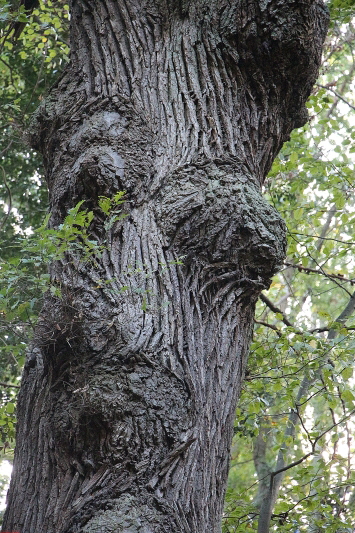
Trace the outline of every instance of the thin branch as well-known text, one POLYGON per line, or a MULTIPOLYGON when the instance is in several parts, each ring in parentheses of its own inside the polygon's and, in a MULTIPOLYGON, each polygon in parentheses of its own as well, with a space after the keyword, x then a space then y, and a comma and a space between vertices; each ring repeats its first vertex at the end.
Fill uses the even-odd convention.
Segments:
POLYGON ((280 473, 290 469, 300 464, 310 456, 315 454, 316 452, 315 448, 318 441, 330 431, 335 427, 339 426, 343 422, 350 418, 355 412, 354 409, 351 413, 344 417, 338 422, 334 424, 328 428, 315 438, 312 444, 312 451, 308 453, 298 460, 291 463, 275 471, 270 474, 271 480, 280 473))
POLYGON ((277 327, 273 325, 263 321, 259 321, 255 319, 254 318, 254 322, 257 324, 259 324, 269 328, 276 332, 279 337, 282 337, 282 333, 277 327))
MULTIPOLYGON (((340 288, 344 290, 350 297, 352 296, 350 292, 342 285, 337 281, 337 276, 339 275, 331 275, 324 271, 323 266, 319 264, 317 260, 314 258, 313 257, 313 262, 317 265, 319 270, 324 274, 324 276, 329 278, 340 288)), ((328 257, 325 262, 322 264, 325 264, 329 259, 328 257)), ((340 279, 343 280, 343 278, 344 277, 340 276, 340 279)), ((308 250, 307 251, 309 254, 308 250)))
POLYGON ((296 232, 289 232, 290 235, 299 235, 312 238, 326 240, 337 242, 344 244, 351 245, 355 245, 355 242, 353 241, 345 241, 338 239, 326 237, 319 236, 317 235, 307 234, 296 232))
MULTIPOLYGON (((311 330, 309 330, 309 333, 313 334, 314 333, 318 333, 330 331, 334 328, 328 327, 323 327, 321 328, 315 328, 311 330)), ((348 330, 346 331, 354 331, 355 329, 355 327, 348 327, 345 325, 344 324, 344 328, 348 330)), ((337 321, 338 320, 334 321, 337 322, 337 321)))
MULTIPOLYGON (((282 333, 276 326, 266 322, 254 319, 254 323, 261 325, 262 325, 271 329, 276 332, 279 337, 282 337, 282 333)), ((334 328, 328 327, 323 327, 319 328, 314 328, 310 330, 306 330, 311 334, 316 333, 328 332, 332 330, 334 328)), ((345 328, 349 331, 355 331, 355 327, 347 327, 345 324, 344 327, 345 328)), ((338 320, 334 321, 338 323, 338 320)))
POLYGON ((307 438, 310 444, 312 445, 312 441, 308 430, 307 429, 305 425, 302 417, 299 410, 300 404, 296 404, 295 406, 297 415, 301 425, 307 436, 307 438))
POLYGON ((274 313, 278 313, 282 315, 282 322, 286 325, 294 328, 295 326, 290 322, 282 311, 282 310, 277 307, 262 293, 261 292, 260 297, 260 298, 274 313))
POLYGON ((338 280, 351 283, 351 285, 355 285, 355 278, 350 279, 343 276, 339 274, 329 274, 325 272, 322 268, 316 269, 308 267, 299 264, 295 264, 287 261, 284 263, 287 267, 291 267, 299 270, 300 271, 304 271, 307 273, 313 273, 320 274, 326 277, 331 279, 338 280))
POLYGON ((2 228, 6 223, 9 216, 11 212, 12 206, 12 198, 11 191, 7 183, 6 178, 6 173, 4 168, 2 165, 0 166, 3 176, 3 180, 6 190, 8 194, 9 199, 8 210, 3 220, 1 221, 0 226, 0 231, 2 228))
POLYGON ((348 105, 351 109, 355 110, 355 106, 353 105, 349 102, 336 91, 330 87, 325 85, 320 84, 316 84, 317 87, 323 88, 333 93, 337 98, 341 100, 348 105))
POLYGON ((18 388, 19 390, 20 386, 18 385, 16 385, 3 382, 0 382, 0 386, 11 388, 18 388))

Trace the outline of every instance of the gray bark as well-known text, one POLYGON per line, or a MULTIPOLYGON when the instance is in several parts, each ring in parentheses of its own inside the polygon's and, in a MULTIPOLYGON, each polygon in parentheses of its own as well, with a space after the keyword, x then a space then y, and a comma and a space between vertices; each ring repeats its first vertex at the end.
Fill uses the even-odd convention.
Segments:
POLYGON ((73 0, 71 6, 71 63, 37 113, 33 128, 32 145, 43 154, 49 192, 52 227, 61 223, 69 208, 81 200, 96 213, 91 227, 92 237, 108 244, 102 258, 80 264, 72 254, 50 266, 52 282, 60 285, 63 299, 47 297, 24 372, 18 410, 18 440, 4 528, 29 533, 119 532, 142 533, 218 533, 220 527, 235 407, 241 386, 251 334, 255 301, 283 260, 285 251, 285 227, 278 214, 261 198, 261 185, 279 149, 294 128, 306 122, 305 102, 317 74, 328 17, 320 1, 267 0, 263 1, 192 0, 181 2, 164 0, 73 0), (126 218, 107 231, 97 205, 99 195, 111 196, 119 190, 127 190, 126 218), (183 266, 174 264, 183 255, 183 266))

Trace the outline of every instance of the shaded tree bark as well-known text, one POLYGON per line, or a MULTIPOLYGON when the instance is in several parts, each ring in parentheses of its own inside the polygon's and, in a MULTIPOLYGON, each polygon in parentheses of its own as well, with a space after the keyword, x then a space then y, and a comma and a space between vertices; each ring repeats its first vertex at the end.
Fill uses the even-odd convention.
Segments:
POLYGON ((102 257, 90 262, 78 262, 70 252, 50 267, 52 282, 60 285, 62 298, 47 297, 25 368, 18 408, 18 440, 4 528, 24 533, 125 532, 136 533, 219 532, 236 402, 239 394, 251 335, 255 302, 283 261, 285 250, 285 227, 278 214, 261 197, 261 185, 279 149, 294 128, 306 123, 307 115, 304 104, 317 75, 328 14, 319 0, 218 1, 214 0, 72 0, 71 5, 71 63, 36 114, 31 144, 43 154, 50 198, 51 226, 59 226, 69 209, 81 200, 96 214, 90 229, 93 237, 107 245, 102 257), (127 191, 127 217, 106 231, 98 206, 99 195, 110 196, 120 190, 127 191), (184 255, 183 265, 175 264, 184 255))

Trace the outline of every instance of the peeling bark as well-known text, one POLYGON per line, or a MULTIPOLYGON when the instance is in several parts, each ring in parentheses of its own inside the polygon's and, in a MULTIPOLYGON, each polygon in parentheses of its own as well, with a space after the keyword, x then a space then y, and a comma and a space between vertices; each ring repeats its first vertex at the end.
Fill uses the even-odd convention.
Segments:
POLYGON ((32 145, 43 154, 49 191, 52 228, 59 225, 69 209, 81 200, 96 214, 90 229, 94 239, 107 243, 103 256, 90 262, 79 262, 70 254, 50 267, 52 282, 61 285, 62 299, 47 297, 28 357, 19 398, 17 447, 4 528, 29 533, 121 532, 132 533, 219 533, 236 402, 240 391, 252 329, 255 302, 285 258, 285 227, 279 215, 261 196, 261 185, 279 149, 292 130, 306 122, 305 103, 317 74, 328 18, 321 1, 265 0, 261 1, 193 0, 72 0, 71 11, 71 64, 35 114, 32 145), (126 218, 106 231, 98 206, 98 196, 111 196, 121 190, 127 191, 126 218))

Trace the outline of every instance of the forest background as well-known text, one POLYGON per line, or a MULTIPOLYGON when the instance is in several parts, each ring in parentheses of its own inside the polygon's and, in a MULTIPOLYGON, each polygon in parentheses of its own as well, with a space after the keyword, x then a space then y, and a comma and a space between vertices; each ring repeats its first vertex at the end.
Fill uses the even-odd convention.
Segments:
MULTIPOLYGON (((288 255, 283 269, 274 279, 270 290, 262 293, 255 317, 255 331, 243 393, 236 412, 235 430, 223 528, 225 533, 261 531, 262 513, 266 503, 273 508, 271 531, 318 533, 322 531, 341 533, 355 531, 355 383, 353 374, 355 345, 355 256, 355 154, 355 0, 333 0, 327 3, 331 13, 331 25, 326 44, 321 75, 308 102, 310 119, 307 125, 295 131, 275 162, 265 186, 265 195, 285 219, 288 230, 288 255), (276 483, 276 494, 271 494, 269 488, 270 473, 276 483)), ((58 289, 48 286, 47 264, 79 239, 88 254, 92 243, 84 241, 91 216, 80 205, 69 214, 62 228, 55 233, 46 229, 47 196, 40 159, 26 144, 26 133, 30 117, 69 59, 68 25, 69 9, 65 1, 41 1, 31 14, 9 2, 0 2, 0 396, 0 461, 11 461, 15 439, 15 405, 26 348, 31 337, 45 291, 58 289), (17 40, 12 37, 23 30, 17 40)), ((4 493, 7 480, 4 474, 0 479, 0 491, 4 493)))

